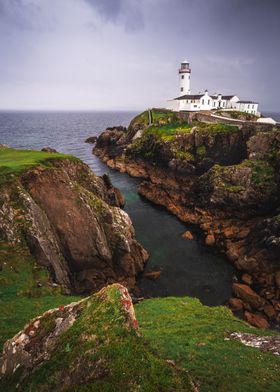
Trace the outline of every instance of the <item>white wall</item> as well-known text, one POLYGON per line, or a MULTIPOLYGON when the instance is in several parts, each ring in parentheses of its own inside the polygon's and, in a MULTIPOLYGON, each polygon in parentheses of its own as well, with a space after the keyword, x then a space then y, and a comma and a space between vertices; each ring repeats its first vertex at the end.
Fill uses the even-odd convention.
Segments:
POLYGON ((167 103, 167 109, 174 111, 179 111, 180 103, 180 102, 181 101, 177 100, 171 99, 173 100, 168 100, 167 103))
POLYGON ((212 97, 206 92, 200 99, 200 110, 210 110, 212 109, 213 101, 212 97))
POLYGON ((186 73, 179 73, 179 96, 186 95, 186 94, 190 94, 190 73, 184 72, 186 73))

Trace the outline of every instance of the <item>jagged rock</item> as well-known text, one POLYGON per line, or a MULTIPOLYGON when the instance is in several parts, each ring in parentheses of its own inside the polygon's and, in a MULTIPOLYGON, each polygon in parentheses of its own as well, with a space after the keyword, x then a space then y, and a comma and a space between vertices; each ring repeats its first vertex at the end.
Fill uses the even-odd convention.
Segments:
POLYGON ((24 235, 31 253, 35 256, 38 263, 48 268, 55 278, 55 282, 64 286, 68 292, 87 293, 98 290, 108 283, 119 282, 125 283, 129 288, 133 288, 137 274, 142 271, 149 255, 136 240, 132 223, 126 212, 122 211, 119 206, 124 204, 124 199, 119 191, 112 186, 109 179, 99 178, 92 173, 88 166, 77 160, 66 159, 52 160, 52 167, 36 167, 24 172, 19 179, 5 185, 0 196, 6 200, 1 204, 0 213, 0 233, 4 239, 14 243, 21 242, 24 235), (17 219, 19 214, 14 199, 21 202, 21 220, 17 219))
POLYGON ((54 148, 49 147, 45 147, 40 150, 43 152, 54 153, 58 153, 57 152, 54 148))
POLYGON ((95 136, 91 137, 90 137, 85 140, 85 143, 94 144, 96 143, 97 139, 97 137, 95 136))
POLYGON ((63 361, 56 363, 52 375, 57 374, 51 380, 41 379, 40 390, 47 390, 41 385, 50 382, 53 390, 61 391, 73 387, 78 384, 83 384, 88 381, 92 383, 108 374, 105 361, 99 352, 103 337, 98 329, 93 331, 92 325, 97 317, 104 317, 104 322, 109 322, 104 316, 104 312, 109 311, 112 315, 112 329, 117 328, 127 330, 137 331, 138 326, 131 298, 126 288, 118 283, 104 288, 99 293, 71 304, 47 311, 42 315, 33 319, 15 336, 4 344, 3 353, 0 359, 0 389, 7 378, 19 373, 20 375, 14 385, 14 390, 23 390, 32 381, 34 376, 46 362, 50 367, 55 360, 55 355, 63 354, 64 359, 68 361, 71 372, 63 370, 63 361), (99 353, 99 359, 97 363, 93 358, 91 352, 99 353), (79 346, 78 351, 73 357, 71 353, 79 341, 79 346), (75 328, 73 338, 69 332, 75 328), (79 340, 76 333, 80 330, 79 340), (83 353, 79 358, 79 353, 83 353))
POLYGON ((265 329, 269 328, 269 324, 265 318, 257 314, 254 314, 247 311, 245 311, 244 316, 246 321, 248 321, 248 323, 258 328, 265 329))
POLYGON ((243 344, 247 346, 256 348, 264 352, 272 352, 272 354, 279 356, 280 354, 280 340, 279 336, 260 336, 252 334, 239 332, 235 332, 230 334, 230 338, 241 341, 243 344))
POLYGON ((253 282, 252 276, 248 274, 244 273, 246 274, 243 274, 241 280, 242 278, 242 280, 245 284, 250 286, 253 282))
POLYGON ((273 306, 268 304, 264 306, 264 312, 267 317, 271 320, 275 319, 277 315, 277 314, 273 306))
POLYGON ((149 279, 153 280, 157 280, 160 277, 162 272, 160 271, 149 271, 151 272, 146 272, 144 276, 149 279))
POLYGON ((258 309, 264 306, 265 302, 266 301, 262 298, 254 291, 248 286, 244 284, 234 283, 233 286, 233 290, 235 294, 241 298, 243 302, 248 303, 253 307, 253 308, 258 309))
POLYGON ((215 237, 213 233, 211 233, 207 235, 205 240, 205 244, 208 246, 214 246, 215 244, 215 237))
POLYGON ((229 305, 232 310, 235 311, 241 310, 243 308, 243 304, 242 300, 241 300, 237 298, 230 298, 228 302, 229 302, 229 305))
POLYGON ((189 240, 193 240, 193 238, 194 238, 192 233, 189 231, 187 231, 183 233, 182 236, 183 238, 189 240))

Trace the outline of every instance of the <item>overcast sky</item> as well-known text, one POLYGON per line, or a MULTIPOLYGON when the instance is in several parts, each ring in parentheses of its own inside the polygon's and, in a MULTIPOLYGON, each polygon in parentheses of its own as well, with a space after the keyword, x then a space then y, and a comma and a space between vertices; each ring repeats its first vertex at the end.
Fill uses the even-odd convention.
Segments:
POLYGON ((191 93, 207 89, 212 93, 236 94, 243 99, 252 99, 259 102, 261 110, 280 111, 279 97, 280 87, 280 0, 0 0, 0 109, 53 109, 57 110, 142 109, 153 106, 164 107, 166 99, 178 96, 178 66, 180 61, 186 58, 191 62, 191 93))

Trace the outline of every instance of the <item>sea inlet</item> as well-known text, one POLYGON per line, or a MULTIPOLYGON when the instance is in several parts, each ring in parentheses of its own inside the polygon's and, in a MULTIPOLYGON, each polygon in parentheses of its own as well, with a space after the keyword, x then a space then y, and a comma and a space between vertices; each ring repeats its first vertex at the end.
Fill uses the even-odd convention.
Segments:
POLYGON ((88 136, 97 136, 107 127, 117 125, 127 126, 131 119, 138 113, 132 112, 107 112, 0 112, 0 143, 7 144, 12 147, 24 149, 40 149, 47 146, 54 147, 58 152, 70 153, 78 157, 88 164, 98 176, 108 172, 114 185, 119 188, 126 198, 125 210, 130 216, 136 231, 136 237, 149 252, 150 258, 146 267, 146 271, 161 271, 160 277, 154 281, 145 277, 145 272, 138 280, 138 286, 143 297, 180 296, 187 295, 199 298, 203 304, 211 306, 224 304, 231 295, 231 289, 234 270, 228 261, 221 255, 215 254, 204 245, 200 233, 192 227, 188 227, 164 209, 154 205, 138 195, 137 190, 140 180, 118 172, 111 170, 92 154, 92 146, 84 142, 88 136), (182 234, 187 230, 191 230, 194 235, 194 240, 183 239, 182 234))

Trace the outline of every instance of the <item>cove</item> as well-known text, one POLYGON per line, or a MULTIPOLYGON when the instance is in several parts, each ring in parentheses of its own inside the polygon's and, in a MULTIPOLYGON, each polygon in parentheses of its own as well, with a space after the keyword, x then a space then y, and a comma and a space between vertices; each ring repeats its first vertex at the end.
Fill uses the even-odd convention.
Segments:
POLYGON ((220 255, 215 254, 204 246, 199 233, 184 224, 164 209, 154 205, 138 195, 137 190, 140 180, 110 169, 92 154, 92 146, 83 142, 88 136, 98 136, 107 126, 122 125, 127 126, 130 120, 134 117, 135 113, 129 112, 40 112, 32 113, 24 112, 16 113, 0 113, 0 128, 1 142, 17 148, 40 149, 48 145, 60 152, 73 154, 88 164, 98 176, 108 172, 114 185, 119 188, 126 198, 125 210, 132 220, 136 233, 136 237, 149 252, 150 258, 146 266, 146 271, 161 270, 161 275, 158 280, 152 281, 144 277, 144 274, 139 277, 138 284, 143 297, 179 296, 187 295, 199 298, 203 304, 212 306, 223 304, 230 298, 234 269, 226 259, 220 255), (190 241, 184 239, 180 236, 185 230, 190 230, 195 234, 195 239, 190 241))

